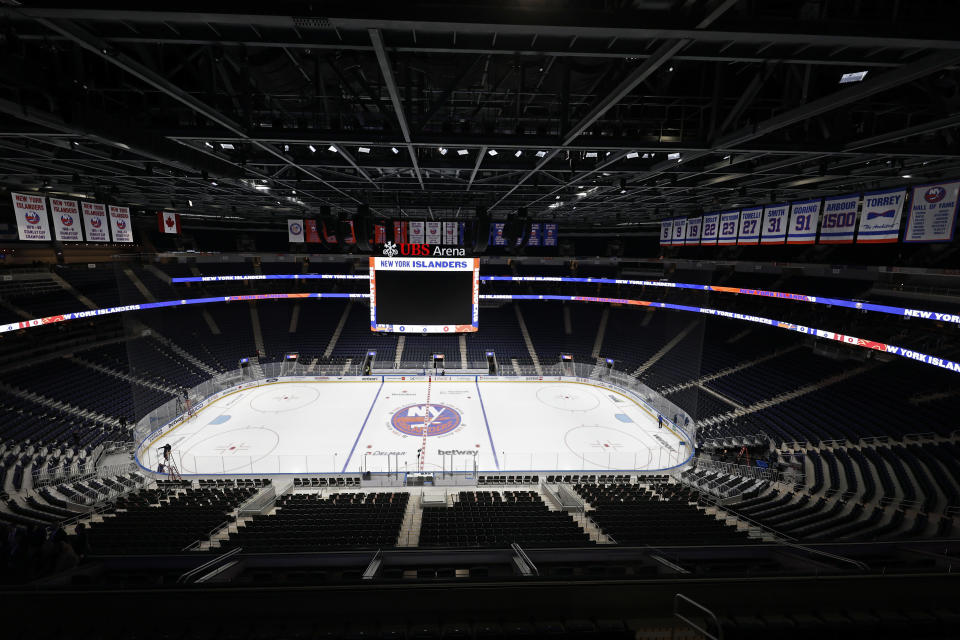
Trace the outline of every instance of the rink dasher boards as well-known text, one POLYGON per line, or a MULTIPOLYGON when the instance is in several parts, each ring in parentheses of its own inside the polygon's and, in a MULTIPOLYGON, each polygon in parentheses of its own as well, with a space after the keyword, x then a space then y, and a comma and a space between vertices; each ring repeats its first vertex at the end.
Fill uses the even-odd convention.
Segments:
POLYGON ((399 471, 418 472, 427 387, 431 388, 430 417, 424 472, 444 470, 494 472, 519 471, 661 471, 685 465, 692 452, 689 437, 666 417, 663 430, 657 428, 656 412, 632 391, 594 379, 553 376, 504 377, 450 374, 443 376, 403 375, 371 376, 292 376, 239 383, 196 403, 193 417, 180 416, 144 438, 137 450, 137 461, 148 471, 156 471, 156 448, 170 442, 181 458, 181 473, 203 475, 343 473, 399 471), (346 383, 333 394, 332 383, 346 383))

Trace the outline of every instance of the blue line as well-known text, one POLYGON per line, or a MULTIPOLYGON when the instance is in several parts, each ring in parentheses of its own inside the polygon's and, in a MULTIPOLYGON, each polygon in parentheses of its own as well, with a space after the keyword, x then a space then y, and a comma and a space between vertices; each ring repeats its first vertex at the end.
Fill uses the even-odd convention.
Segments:
POLYGON ((499 462, 496 453, 489 424, 486 413, 479 386, 478 377, 475 382, 483 416, 489 440, 497 469, 499 470, 499 462))
POLYGON ((347 467, 367 423, 381 391, 386 381, 382 378, 381 384, 371 404, 364 421, 353 445, 351 448, 350 452, 341 472, 342 473, 346 473, 347 467))

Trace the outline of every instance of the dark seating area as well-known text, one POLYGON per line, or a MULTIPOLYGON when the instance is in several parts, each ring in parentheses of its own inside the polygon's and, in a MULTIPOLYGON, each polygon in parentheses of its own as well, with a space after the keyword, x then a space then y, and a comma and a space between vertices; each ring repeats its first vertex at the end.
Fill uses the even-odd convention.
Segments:
POLYGON ((551 511, 535 491, 472 492, 464 491, 458 493, 452 506, 424 508, 419 546, 434 547, 509 547, 513 542, 528 548, 580 546, 592 544, 588 536, 567 513, 551 511))
POLYGON ((241 547, 247 552, 299 552, 329 550, 341 548, 375 548, 396 545, 409 497, 408 493, 360 493, 336 493, 326 496, 315 493, 295 493, 281 496, 277 503, 275 515, 257 515, 240 527, 237 533, 231 533, 229 540, 222 543, 221 548, 241 547))

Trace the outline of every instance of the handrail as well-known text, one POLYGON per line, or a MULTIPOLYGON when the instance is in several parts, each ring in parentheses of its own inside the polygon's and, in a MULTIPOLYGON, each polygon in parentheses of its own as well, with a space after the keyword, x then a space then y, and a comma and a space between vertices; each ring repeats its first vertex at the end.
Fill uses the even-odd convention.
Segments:
POLYGON ((176 584, 185 584, 197 574, 208 569, 212 568, 223 561, 228 559, 242 552, 242 547, 237 547, 215 557, 195 568, 186 572, 177 578, 176 584))
POLYGON ((529 558, 523 549, 515 542, 511 543, 511 548, 514 552, 528 567, 533 574, 539 576, 539 571, 534 563, 529 558))
MULTIPOLYGON (((673 615, 693 628, 711 640, 723 640, 724 637, 723 630, 716 615, 709 609, 680 593, 676 593, 673 602, 673 615), (681 614, 679 610, 679 606, 681 601, 688 603, 705 613, 713 622, 717 631, 717 635, 713 635, 708 629, 702 627, 692 620, 681 614)), ((671 639, 675 638, 675 629, 671 629, 671 639)))
POLYGON ((204 540, 208 540, 217 532, 221 530, 226 526, 230 526, 231 520, 224 520, 206 533, 203 538, 199 538, 185 547, 184 547, 183 551, 190 551, 198 547, 204 540))
POLYGON ((785 542, 786 545, 813 554, 819 555, 851 564, 863 571, 869 571, 869 566, 864 562, 836 554, 808 547, 792 542, 785 542))

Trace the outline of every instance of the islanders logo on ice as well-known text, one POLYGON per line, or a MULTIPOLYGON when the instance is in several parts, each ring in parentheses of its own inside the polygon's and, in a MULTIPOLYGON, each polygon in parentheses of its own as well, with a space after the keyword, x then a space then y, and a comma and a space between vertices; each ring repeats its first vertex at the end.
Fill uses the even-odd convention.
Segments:
POLYGON ((459 427, 462 421, 461 413, 448 405, 433 403, 429 404, 421 403, 406 406, 394 412, 391 417, 390 423, 393 428, 403 434, 414 436, 422 436, 424 426, 426 426, 428 436, 437 436, 451 433, 459 427))

